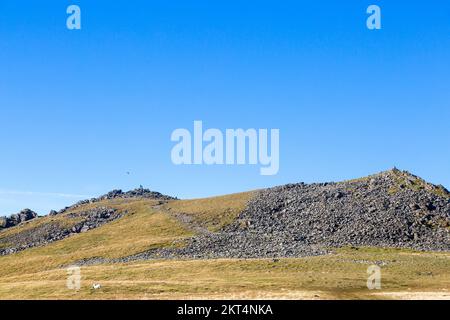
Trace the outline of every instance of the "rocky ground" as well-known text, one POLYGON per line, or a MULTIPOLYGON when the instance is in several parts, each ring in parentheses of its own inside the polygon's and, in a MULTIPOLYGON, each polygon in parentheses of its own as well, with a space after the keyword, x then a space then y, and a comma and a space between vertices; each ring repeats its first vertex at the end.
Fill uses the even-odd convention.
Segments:
MULTIPOLYGON (((175 200, 176 198, 168 196, 146 189, 142 187, 125 192, 121 190, 114 190, 102 196, 78 202, 71 206, 58 211, 52 210, 49 214, 50 217, 66 214, 64 223, 57 220, 35 225, 11 234, 4 234, 0 233, 0 255, 5 255, 14 253, 29 248, 43 245, 66 238, 74 234, 85 232, 122 217, 127 212, 118 212, 117 210, 101 206, 88 210, 81 210, 82 206, 89 204, 98 203, 105 200, 134 198, 135 199, 153 199, 162 201, 171 200, 175 200)), ((14 214, 9 217, 0 217, 0 231, 14 227, 23 227, 25 223, 38 218, 37 214, 29 209, 24 209, 20 213, 14 214)))
POLYGON ((63 208, 59 211, 52 210, 49 214, 51 216, 57 215, 82 206, 88 204, 96 203, 101 201, 108 200, 116 199, 139 198, 152 199, 164 201, 171 200, 176 200, 177 198, 165 195, 158 192, 153 191, 146 189, 142 187, 136 189, 125 192, 119 189, 113 190, 102 196, 86 200, 82 200, 71 206, 63 208))
POLYGON ((62 224, 58 221, 50 222, 43 224, 0 238, 0 255, 5 255, 14 253, 28 248, 40 246, 56 241, 61 240, 74 234, 86 232, 89 230, 94 229, 114 220, 118 219, 125 214, 113 209, 102 207, 94 209, 68 214, 68 219, 69 223, 62 224))
POLYGON ((29 209, 25 209, 20 212, 16 214, 11 215, 10 217, 0 217, 0 230, 13 227, 19 224, 33 219, 37 217, 39 215, 33 211, 29 209))
MULTIPOLYGON (((395 169, 356 180, 335 183, 293 184, 262 190, 253 197, 235 221, 216 232, 211 232, 200 224, 195 226, 195 220, 185 218, 191 216, 182 212, 167 213, 197 234, 172 248, 151 250, 109 262, 123 262, 159 258, 267 258, 310 256, 326 254, 333 248, 348 246, 366 246, 404 248, 428 251, 450 251, 450 194, 444 187, 431 184, 407 172, 395 169)), ((62 239, 76 233, 85 232, 121 217, 123 213, 103 207, 81 212, 71 211, 84 204, 119 198, 151 198, 163 201, 176 199, 142 188, 126 192, 116 190, 97 198, 78 203, 70 208, 51 214, 56 215, 63 213, 77 222, 69 226, 60 226, 57 222, 44 224, 9 236, 0 237, 0 254, 7 254, 62 239)), ((6 221, 19 221, 33 218, 34 214, 27 211, 6 221)), ((102 262, 107 260, 97 258, 79 262, 86 264, 102 262)), ((154 210, 164 210, 160 205, 154 210)))
POLYGON ((370 177, 357 180, 337 183, 305 184, 294 184, 263 190, 251 201, 236 221, 217 233, 203 234, 190 240, 187 246, 181 249, 157 249, 122 259, 121 261, 148 259, 156 257, 219 258, 293 257, 325 254, 329 248, 347 246, 370 246, 408 248, 420 250, 450 250, 450 195, 446 189, 441 186, 435 186, 409 173, 394 169, 370 177))

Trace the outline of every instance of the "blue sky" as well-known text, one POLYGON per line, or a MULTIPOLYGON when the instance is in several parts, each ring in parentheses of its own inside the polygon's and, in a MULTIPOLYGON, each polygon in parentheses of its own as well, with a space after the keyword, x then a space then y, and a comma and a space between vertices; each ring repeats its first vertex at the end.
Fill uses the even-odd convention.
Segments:
POLYGON ((334 181, 364 176, 397 166, 417 174, 434 183, 450 187, 450 1, 323 1, 180 1, 31 1, 1 0, 0 8, 0 214, 8 215, 28 206, 42 215, 88 196, 95 196, 116 188, 129 189, 140 185, 181 198, 201 197, 265 187, 292 182, 334 181), (280 172, 274 176, 259 176, 259 166, 173 166, 170 157, 172 131, 177 128, 192 128, 194 120, 201 120, 207 128, 280 128, 280 172), (66 7, 71 4, 80 5, 82 12, 82 30, 72 32, 66 28, 66 7), (366 7, 375 3, 382 8, 382 30, 371 31, 366 28, 366 7))

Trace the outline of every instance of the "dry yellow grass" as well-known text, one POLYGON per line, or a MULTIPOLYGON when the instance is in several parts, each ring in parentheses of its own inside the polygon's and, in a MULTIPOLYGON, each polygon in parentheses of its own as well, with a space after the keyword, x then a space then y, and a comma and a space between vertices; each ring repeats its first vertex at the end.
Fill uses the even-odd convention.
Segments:
POLYGON ((77 261, 96 257, 111 258, 123 257, 142 252, 150 249, 171 246, 177 241, 185 239, 194 235, 193 231, 175 218, 172 213, 178 211, 183 211, 197 219, 212 221, 216 215, 217 225, 223 225, 231 220, 244 208, 251 193, 238 194, 207 199, 179 201, 172 201, 163 206, 159 206, 159 201, 144 199, 117 199, 104 201, 93 204, 88 204, 54 217, 44 217, 21 226, 12 228, 1 233, 0 236, 8 235, 19 232, 25 228, 30 229, 44 223, 58 222, 67 225, 71 223, 67 215, 71 212, 85 210, 100 206, 105 206, 128 212, 124 217, 98 228, 85 233, 78 234, 42 247, 32 248, 12 255, 0 257, 0 268, 3 274, 7 275, 25 272, 43 271, 70 264, 77 261))
POLYGON ((123 264, 88 266, 81 268, 82 281, 80 291, 69 290, 66 286, 67 272, 62 268, 25 274, 18 274, 0 277, 0 297, 7 299, 25 298, 30 299, 217 299, 221 298, 254 299, 332 299, 407 298, 420 295, 425 296, 448 297, 450 285, 449 265, 450 261, 450 253, 418 253, 406 251, 374 249, 367 248, 358 250, 342 249, 335 254, 326 256, 292 259, 282 259, 275 262, 270 259, 230 260, 146 261, 123 264), (366 289, 367 269, 374 261, 383 261, 386 265, 382 267, 382 289, 373 291, 366 289), (101 283, 102 289, 92 290, 92 283, 101 283))
POLYGON ((223 196, 200 199, 177 201, 171 202, 164 207, 172 212, 182 213, 191 216, 196 223, 207 228, 208 230, 213 232, 218 230, 235 220, 245 207, 248 201, 254 194, 254 192, 248 192, 244 193, 240 193, 223 196))
MULTIPOLYGON (((65 267, 79 260, 96 257, 113 258, 123 257, 158 247, 172 246, 195 234, 191 227, 176 219, 176 213, 182 213, 191 217, 194 222, 213 231, 233 221, 244 208, 252 193, 244 193, 227 196, 185 201, 171 201, 163 205, 151 200, 112 200, 84 206, 76 210, 84 210, 93 206, 106 206, 129 212, 124 217, 93 230, 42 247, 30 249, 12 255, 0 257, 0 299, 215 299, 222 298, 257 299, 307 299, 398 298, 419 296, 423 297, 436 296, 447 298, 450 287, 450 253, 424 253, 402 250, 363 248, 358 250, 350 249, 340 249, 334 254, 325 256, 293 259, 282 259, 275 262, 270 259, 232 260, 190 260, 142 261, 125 264, 106 264, 81 267, 82 286, 79 291, 69 290, 66 285, 67 273, 65 267), (382 291, 373 292, 366 288, 367 267, 376 262, 382 262, 382 291), (101 283, 102 289, 92 290, 92 283, 101 283)), ((28 228, 57 219, 64 224, 66 214, 56 217, 47 217, 25 225, 21 228, 28 228)), ((11 228, 10 233, 18 232, 19 228, 11 228)))
POLYGON ((129 201, 122 203, 109 203, 109 206, 128 211, 127 216, 85 233, 75 235, 60 241, 55 242, 45 246, 30 249, 8 256, 0 257, 0 267, 4 274, 13 274, 23 272, 29 272, 42 271, 69 264, 82 259, 97 257, 114 258, 126 256, 156 247, 170 246, 173 241, 191 236, 191 232, 185 228, 173 218, 168 215, 153 209, 154 201, 144 200, 140 201, 129 201))

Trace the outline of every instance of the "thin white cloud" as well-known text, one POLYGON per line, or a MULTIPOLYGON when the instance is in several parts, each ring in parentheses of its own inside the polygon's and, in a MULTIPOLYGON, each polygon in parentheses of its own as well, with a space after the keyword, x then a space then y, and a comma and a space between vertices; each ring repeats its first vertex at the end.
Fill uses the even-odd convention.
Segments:
POLYGON ((27 196, 35 196, 50 197, 69 198, 80 199, 84 199, 91 198, 91 196, 87 195, 72 194, 60 193, 35 192, 31 191, 25 191, 5 190, 0 190, 0 195, 6 195, 27 196))

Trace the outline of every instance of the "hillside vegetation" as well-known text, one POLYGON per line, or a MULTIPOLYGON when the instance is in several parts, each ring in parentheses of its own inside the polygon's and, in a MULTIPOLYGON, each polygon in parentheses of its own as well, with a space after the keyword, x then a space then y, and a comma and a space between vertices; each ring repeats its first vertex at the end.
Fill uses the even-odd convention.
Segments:
POLYGON ((445 188, 430 184, 415 176, 395 169, 365 178, 337 183, 298 184, 204 199, 180 200, 141 188, 124 193, 118 189, 98 198, 84 201, 44 217, 33 218, 0 231, 0 299, 54 299, 64 298, 85 299, 271 298, 309 299, 364 298, 449 298, 450 282, 450 196, 445 188), (367 290, 367 268, 372 265, 380 266, 382 273, 382 290, 367 290), (82 286, 80 290, 67 289, 67 266, 81 266, 82 286), (101 289, 92 289, 93 283, 101 283, 101 289))
POLYGON ((6 230, 0 234, 0 241, 7 237, 35 229, 45 224, 57 224, 71 227, 76 221, 69 218, 72 213, 89 210, 99 206, 113 208, 122 212, 127 212, 123 217, 96 229, 83 233, 75 234, 65 239, 51 243, 45 246, 32 248, 10 255, 0 257, 0 269, 4 275, 27 272, 43 271, 68 265, 82 260, 96 258, 120 258, 155 248, 162 248, 182 245, 184 239, 191 237, 196 234, 195 228, 192 228, 190 223, 185 223, 175 217, 172 213, 181 208, 186 212, 182 214, 195 220, 215 221, 212 224, 204 223, 205 227, 225 224, 234 219, 243 209, 251 194, 245 193, 207 199, 185 201, 181 200, 168 201, 162 205, 159 201, 148 199, 118 199, 106 200, 93 204, 86 204, 55 216, 47 216, 30 221, 17 227, 6 230), (217 218, 213 219, 216 214, 217 218))

